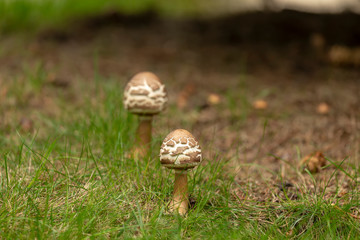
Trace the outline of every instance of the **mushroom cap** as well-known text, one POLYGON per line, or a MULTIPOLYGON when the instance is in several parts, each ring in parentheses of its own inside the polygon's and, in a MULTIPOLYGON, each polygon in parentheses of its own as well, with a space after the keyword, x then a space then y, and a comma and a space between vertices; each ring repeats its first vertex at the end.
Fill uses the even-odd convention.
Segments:
POLYGON ((123 102, 126 109, 131 112, 137 114, 146 114, 151 115, 156 114, 160 112, 165 109, 168 98, 165 86, 156 75, 150 72, 140 72, 131 78, 131 80, 127 84, 124 91, 124 97, 123 102))
POLYGON ((198 165, 199 165, 202 159, 201 149, 196 139, 191 133, 186 130, 182 129, 177 129, 168 134, 164 140, 161 146, 160 153, 160 161, 162 165, 168 168, 175 169, 186 169, 193 168, 198 165))

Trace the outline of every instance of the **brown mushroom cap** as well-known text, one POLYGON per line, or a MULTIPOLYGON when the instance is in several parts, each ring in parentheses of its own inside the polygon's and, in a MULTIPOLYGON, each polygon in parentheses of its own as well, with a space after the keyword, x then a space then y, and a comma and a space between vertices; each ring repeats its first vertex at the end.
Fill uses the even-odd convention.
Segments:
POLYGON ((126 109, 131 112, 137 114, 150 114, 148 115, 156 114, 160 112, 165 109, 167 101, 168 100, 166 91, 165 86, 156 75, 150 72, 142 72, 135 75, 128 83, 125 88, 124 93, 124 97, 123 102, 126 109))
POLYGON ((189 132, 183 129, 177 129, 168 134, 164 140, 161 146, 160 153, 160 158, 161 164, 168 168, 181 169, 187 169, 192 168, 198 165, 202 160, 201 149, 197 141, 193 135, 189 132))

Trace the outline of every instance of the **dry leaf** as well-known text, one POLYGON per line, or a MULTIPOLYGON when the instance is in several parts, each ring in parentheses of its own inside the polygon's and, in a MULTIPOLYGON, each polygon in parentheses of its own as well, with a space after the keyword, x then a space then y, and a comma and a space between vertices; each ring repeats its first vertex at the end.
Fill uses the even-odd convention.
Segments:
POLYGON ((300 162, 300 166, 305 168, 309 170, 312 173, 316 173, 320 171, 322 167, 324 167, 326 164, 326 160, 322 152, 317 151, 317 152, 310 154, 303 158, 300 162))
POLYGON ((329 112, 330 108, 328 104, 323 102, 321 103, 317 106, 317 112, 320 114, 327 114, 329 112))
POLYGON ((332 64, 339 65, 345 65, 356 66, 360 65, 360 48, 351 48, 344 46, 335 45, 334 47, 333 45, 329 51, 329 60, 332 64))
POLYGON ((268 103, 264 100, 257 100, 253 102, 253 106, 255 109, 259 109, 262 110, 267 108, 268 107, 268 103))
POLYGON ((212 93, 208 95, 207 99, 207 103, 210 105, 216 105, 220 103, 221 101, 221 97, 217 94, 212 93))
POLYGON ((338 65, 344 64, 348 64, 350 63, 352 58, 352 54, 350 49, 344 46, 335 45, 334 47, 333 45, 329 51, 329 59, 331 63, 338 65))

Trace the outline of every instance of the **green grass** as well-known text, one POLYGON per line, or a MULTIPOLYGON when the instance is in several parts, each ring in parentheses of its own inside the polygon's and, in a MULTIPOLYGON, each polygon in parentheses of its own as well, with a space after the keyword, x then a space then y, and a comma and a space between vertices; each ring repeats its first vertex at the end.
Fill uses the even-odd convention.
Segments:
POLYGON ((56 27, 63 26, 70 21, 74 21, 88 16, 92 16, 108 12, 113 12, 118 11, 127 14, 136 14, 148 11, 154 11, 162 15, 176 15, 193 14, 198 11, 198 3, 191 1, 172 1, 171 3, 163 0, 109 0, 105 1, 99 0, 38 0, 34 1, 30 0, 5 0, 0 2, 0 32, 13 32, 18 30, 34 32, 49 27, 56 27))
MULTIPOLYGON (((28 99, 23 97, 45 94, 52 94, 59 109, 55 117, 40 109, 33 117, 38 120, 34 123, 36 130, 32 133, 23 132, 17 125, 16 121, 12 121, 1 128, 0 195, 0 239, 117 239, 143 238, 148 239, 279 239, 289 238, 310 239, 358 239, 360 226, 359 220, 349 214, 354 207, 359 207, 359 197, 356 191, 351 192, 351 201, 345 204, 332 203, 331 199, 326 199, 318 192, 305 191, 295 200, 284 198, 276 203, 270 200, 258 202, 240 198, 234 192, 239 191, 248 197, 250 184, 241 185, 234 180, 235 174, 228 170, 228 161, 216 152, 211 152, 206 144, 202 144, 202 148, 212 154, 214 159, 205 159, 204 164, 189 174, 190 193, 196 203, 185 218, 169 213, 166 206, 171 197, 173 184, 173 173, 161 167, 158 157, 159 148, 162 138, 172 129, 164 129, 154 138, 152 155, 141 161, 135 161, 125 156, 133 144, 133 137, 136 127, 136 119, 125 111, 122 106, 122 85, 114 79, 108 79, 98 75, 89 82, 80 82, 68 90, 72 94, 81 96, 70 104, 67 100, 69 96, 48 85, 44 78, 48 73, 38 64, 33 68, 24 68, 25 79, 18 77, 14 83, 8 85, 10 99, 14 97, 17 108, 2 104, 1 109, 9 113, 8 117, 16 119, 19 113, 27 109, 28 99), (19 91, 19 83, 23 90, 19 91)), ((158 118, 172 117, 166 113, 158 118)), ((343 170, 339 165, 333 173, 343 170)), ((161 128, 156 121, 155 128, 161 128)))

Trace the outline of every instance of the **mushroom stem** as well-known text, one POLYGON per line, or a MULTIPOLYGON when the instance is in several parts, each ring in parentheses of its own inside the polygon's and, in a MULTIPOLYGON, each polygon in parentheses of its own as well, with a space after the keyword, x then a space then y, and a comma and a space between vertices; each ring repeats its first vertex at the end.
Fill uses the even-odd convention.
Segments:
POLYGON ((152 120, 152 115, 139 115, 139 123, 136 134, 136 147, 134 151, 135 156, 139 156, 139 155, 143 157, 147 155, 150 151, 151 144, 152 120))
POLYGON ((187 213, 188 209, 188 191, 187 174, 187 170, 175 170, 175 179, 174 188, 173 199, 170 204, 170 206, 173 210, 177 210, 179 214, 183 216, 187 213))

